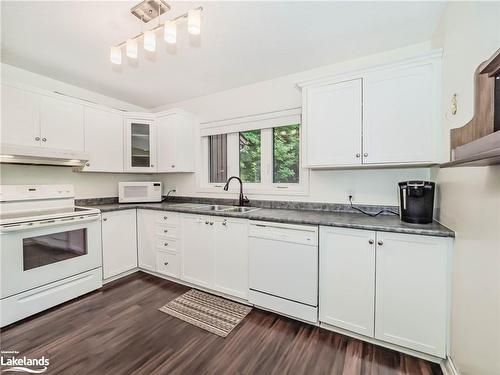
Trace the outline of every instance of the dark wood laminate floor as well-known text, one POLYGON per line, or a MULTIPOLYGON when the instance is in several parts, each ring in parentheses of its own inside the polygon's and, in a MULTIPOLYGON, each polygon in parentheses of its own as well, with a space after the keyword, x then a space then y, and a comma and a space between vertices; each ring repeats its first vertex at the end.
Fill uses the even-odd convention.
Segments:
POLYGON ((47 374, 267 374, 412 374, 442 374, 439 365, 422 360, 257 309, 253 310, 227 338, 222 338, 158 311, 156 309, 190 288, 143 273, 137 273, 107 285, 103 289, 57 307, 22 322, 9 326, 1 332, 1 349, 6 350, 16 350, 32 359, 44 355, 51 360, 47 374))

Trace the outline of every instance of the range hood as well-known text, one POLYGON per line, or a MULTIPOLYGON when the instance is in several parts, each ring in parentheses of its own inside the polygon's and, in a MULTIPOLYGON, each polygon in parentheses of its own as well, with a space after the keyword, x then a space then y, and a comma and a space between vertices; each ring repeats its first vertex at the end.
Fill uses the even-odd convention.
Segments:
POLYGON ((2 144, 0 151, 0 163, 25 164, 50 165, 60 166, 83 167, 89 158, 88 154, 84 152, 73 151, 69 150, 54 149, 30 146, 25 146, 2 144))

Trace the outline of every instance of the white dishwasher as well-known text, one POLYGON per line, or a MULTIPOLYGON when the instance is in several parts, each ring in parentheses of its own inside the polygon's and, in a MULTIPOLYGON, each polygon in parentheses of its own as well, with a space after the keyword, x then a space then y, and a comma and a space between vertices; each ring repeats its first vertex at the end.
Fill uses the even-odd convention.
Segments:
POLYGON ((255 305, 287 315, 311 322, 317 322, 318 292, 318 228, 314 226, 297 225, 256 221, 250 221, 249 236, 249 301, 255 305))

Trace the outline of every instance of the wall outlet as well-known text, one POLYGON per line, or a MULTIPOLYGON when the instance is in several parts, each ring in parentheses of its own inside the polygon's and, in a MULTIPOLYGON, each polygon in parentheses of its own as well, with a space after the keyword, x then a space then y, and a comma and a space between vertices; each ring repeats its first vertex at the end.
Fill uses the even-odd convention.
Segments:
POLYGON ((353 190, 350 190, 346 192, 346 199, 349 204, 349 197, 353 197, 351 198, 354 203, 355 199, 355 195, 353 190))

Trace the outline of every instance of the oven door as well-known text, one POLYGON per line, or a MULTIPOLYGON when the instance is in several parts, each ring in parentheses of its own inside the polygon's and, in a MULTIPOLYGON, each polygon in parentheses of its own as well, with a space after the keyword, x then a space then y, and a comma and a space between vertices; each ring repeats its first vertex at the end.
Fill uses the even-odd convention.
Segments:
POLYGON ((14 229, 2 229, 0 234, 1 248, 0 252, 1 266, 1 298, 3 298, 93 269, 101 267, 102 263, 101 248, 101 227, 100 222, 101 214, 85 217, 52 220, 45 222, 26 224, 14 229))

